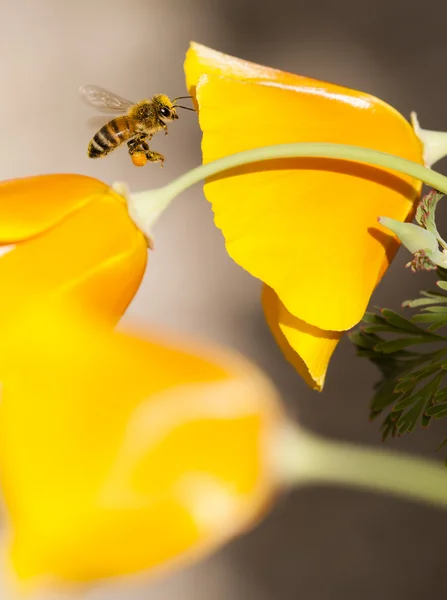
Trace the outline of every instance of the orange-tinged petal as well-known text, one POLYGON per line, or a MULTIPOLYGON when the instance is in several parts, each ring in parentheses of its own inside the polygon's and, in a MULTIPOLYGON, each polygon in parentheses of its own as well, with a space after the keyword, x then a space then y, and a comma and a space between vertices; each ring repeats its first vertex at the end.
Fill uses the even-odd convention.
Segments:
POLYGON ((0 280, 2 284, 2 293, 0 297, 0 322, 11 319, 13 313, 42 298, 52 301, 70 302, 75 300, 87 310, 95 311, 102 318, 115 324, 120 318, 137 291, 144 273, 147 257, 147 246, 144 236, 136 227, 129 217, 124 200, 106 187, 103 192, 64 217, 57 225, 38 235, 17 244, 11 251, 0 258, 0 280))
POLYGON ((2 383, 2 400, 0 404, 0 478, 11 523, 9 536, 14 569, 23 581, 37 576, 79 582, 132 573, 196 558, 255 522, 268 507, 275 491, 266 455, 270 437, 282 420, 273 390, 258 371, 241 358, 200 346, 187 346, 177 340, 143 339, 131 335, 93 328, 78 320, 70 321, 53 313, 32 315, 4 330, 0 350, 0 376, 2 383))
POLYGON ((289 313, 273 290, 267 286, 263 286, 262 302, 266 320, 278 345, 287 359, 311 388, 321 391, 323 387, 327 369, 330 359, 341 337, 342 332, 325 331, 310 325, 289 313))
MULTIPOLYGON (((377 217, 384 213, 399 221, 410 218, 421 187, 420 183, 409 177, 361 164, 325 159, 283 159, 247 166, 213 179, 205 185, 205 194, 212 204, 217 226, 223 231, 228 252, 236 262, 274 289, 289 312, 317 328, 333 331, 348 330, 362 318, 374 287, 397 249, 396 240, 377 223, 377 217)), ((279 143, 318 141, 352 144, 387 152, 422 163, 422 147, 411 127, 401 115, 383 102, 367 94, 258 66, 194 45, 189 51, 185 65, 189 90, 196 93, 203 136, 203 159, 205 163, 239 151, 279 143)))
MULTIPOLYGON (((247 81, 257 81, 262 80, 279 82, 285 84, 297 85, 299 81, 309 85, 322 86, 320 81, 289 73, 276 69, 254 63, 222 53, 197 43, 191 42, 189 50, 187 51, 185 65, 186 83, 187 87, 191 92, 195 92, 195 88, 200 78, 204 74, 210 74, 247 81)), ((332 86, 337 89, 342 89, 338 86, 332 86)), ((352 90, 345 90, 349 92, 352 90)))
POLYGON ((0 244, 13 243, 30 238, 50 228, 74 211, 78 210, 84 205, 109 193, 109 187, 100 181, 83 175, 49 174, 0 182, 0 244))

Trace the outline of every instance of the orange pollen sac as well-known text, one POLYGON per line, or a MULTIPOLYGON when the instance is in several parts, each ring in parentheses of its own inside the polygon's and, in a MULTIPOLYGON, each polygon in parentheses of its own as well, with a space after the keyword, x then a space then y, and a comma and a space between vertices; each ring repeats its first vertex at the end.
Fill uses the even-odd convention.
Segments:
POLYGON ((144 152, 135 152, 135 153, 131 155, 132 163, 133 161, 134 166, 138 167, 142 167, 146 165, 147 161, 147 158, 144 152))

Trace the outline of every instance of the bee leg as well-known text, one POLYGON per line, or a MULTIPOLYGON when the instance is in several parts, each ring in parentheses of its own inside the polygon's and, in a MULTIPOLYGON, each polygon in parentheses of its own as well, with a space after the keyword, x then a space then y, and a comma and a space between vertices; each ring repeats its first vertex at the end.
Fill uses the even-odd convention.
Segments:
POLYGON ((136 152, 146 151, 145 145, 148 148, 147 144, 143 141, 149 136, 143 133, 133 138, 127 142, 128 147, 128 151, 130 155, 134 154, 136 152))
POLYGON ((127 142, 128 147, 128 151, 130 155, 134 154, 136 152, 138 145, 136 141, 137 140, 131 140, 127 142))
POLYGON ((165 131, 165 135, 169 134, 168 133, 168 131, 167 124, 160 120, 158 122, 161 129, 163 129, 165 131))
POLYGON ((146 156, 149 162, 159 162, 162 164, 159 166, 163 167, 163 164, 165 159, 163 155, 155 151, 149 150, 146 152, 146 156))

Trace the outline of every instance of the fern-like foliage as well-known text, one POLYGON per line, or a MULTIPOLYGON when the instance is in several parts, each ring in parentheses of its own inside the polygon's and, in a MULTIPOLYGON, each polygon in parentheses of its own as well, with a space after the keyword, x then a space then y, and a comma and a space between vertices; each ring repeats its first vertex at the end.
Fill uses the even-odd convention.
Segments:
MULTIPOLYGON (((376 313, 366 313, 361 328, 350 334, 351 341, 356 345, 358 355, 366 357, 378 366, 383 378, 376 384, 371 406, 371 418, 375 419, 380 415, 386 414, 382 427, 382 436, 384 440, 390 435, 394 437, 412 432, 418 424, 426 428, 432 419, 440 419, 447 416, 447 337, 442 330, 447 324, 447 270, 438 268, 438 291, 423 291, 417 299, 404 302, 403 306, 417 310, 408 320, 392 310, 384 309, 376 313)), ((447 444, 447 437, 440 446, 447 444)))

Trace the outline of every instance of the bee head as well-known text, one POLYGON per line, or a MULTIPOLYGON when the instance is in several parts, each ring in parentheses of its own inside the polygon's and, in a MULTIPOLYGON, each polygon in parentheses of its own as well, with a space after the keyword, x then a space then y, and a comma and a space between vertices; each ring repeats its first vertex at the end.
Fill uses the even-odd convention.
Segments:
POLYGON ((163 94, 155 95, 152 100, 155 111, 158 117, 163 121, 172 121, 178 118, 174 104, 169 98, 169 97, 163 94))

